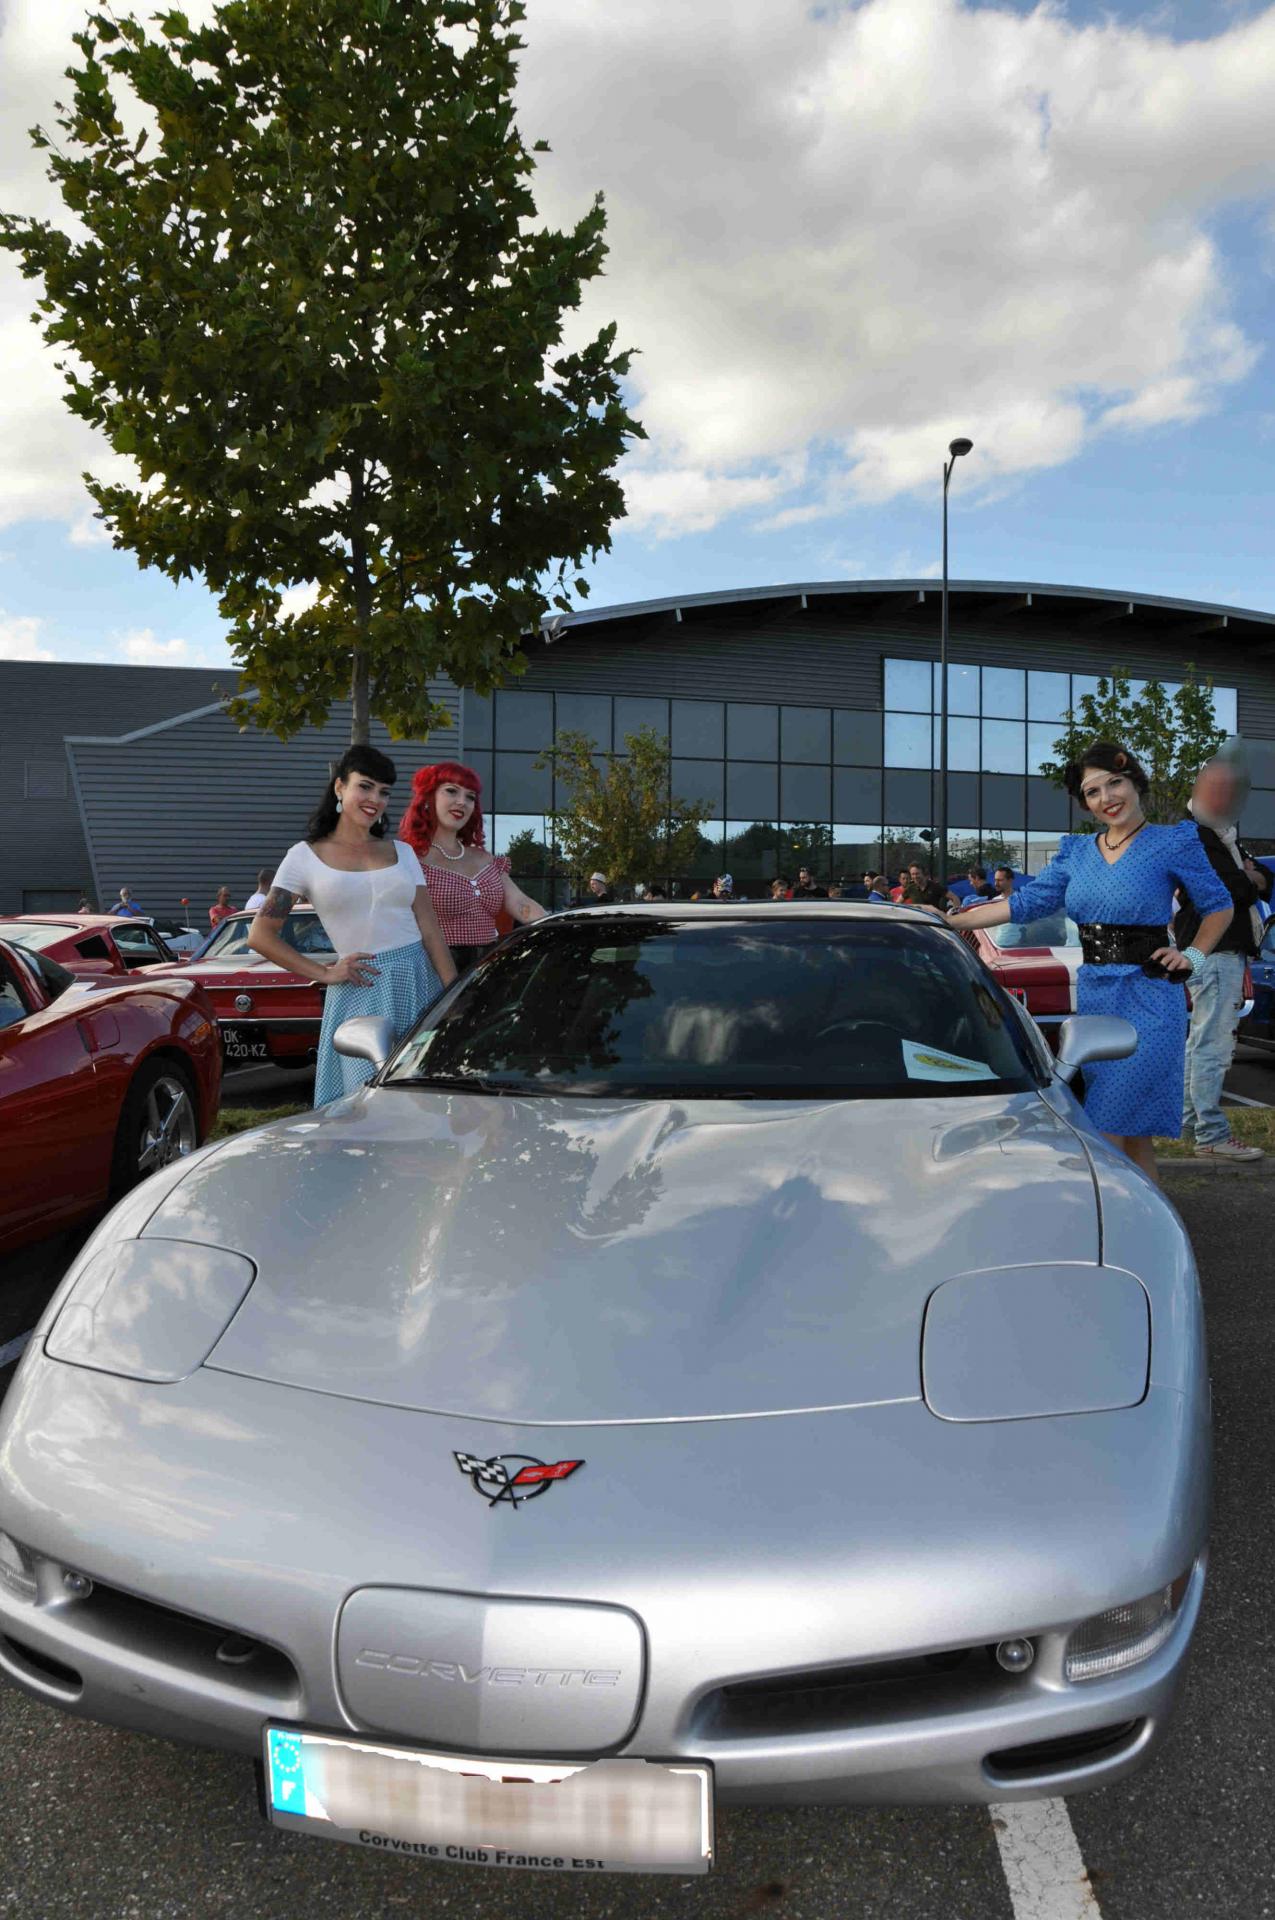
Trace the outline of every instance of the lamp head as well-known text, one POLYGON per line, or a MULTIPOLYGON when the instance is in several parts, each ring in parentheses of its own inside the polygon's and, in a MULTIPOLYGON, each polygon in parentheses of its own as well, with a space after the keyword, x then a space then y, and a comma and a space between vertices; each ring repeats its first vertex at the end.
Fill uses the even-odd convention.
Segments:
POLYGON ((969 438, 959 437, 951 441, 949 445, 949 454, 953 459, 969 454, 973 446, 973 442, 969 438))

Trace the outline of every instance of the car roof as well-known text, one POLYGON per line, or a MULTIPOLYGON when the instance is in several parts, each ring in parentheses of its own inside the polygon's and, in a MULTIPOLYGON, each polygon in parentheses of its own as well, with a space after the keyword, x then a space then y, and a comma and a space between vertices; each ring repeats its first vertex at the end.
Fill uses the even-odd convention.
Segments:
MULTIPOLYGON (((554 922, 591 918, 677 919, 711 922, 729 918, 802 919, 837 917, 856 920, 897 922, 902 919, 915 924, 939 925, 930 911, 904 903, 881 904, 855 901, 743 899, 733 897, 727 901, 716 899, 701 901, 647 901, 568 909, 548 916, 554 922)), ((532 925, 548 924, 543 920, 532 925)))
POLYGON ((140 924, 151 925, 150 915, 113 915, 97 913, 79 915, 61 912, 7 915, 0 916, 3 922, 65 926, 71 932, 102 927, 110 928, 117 925, 140 924))

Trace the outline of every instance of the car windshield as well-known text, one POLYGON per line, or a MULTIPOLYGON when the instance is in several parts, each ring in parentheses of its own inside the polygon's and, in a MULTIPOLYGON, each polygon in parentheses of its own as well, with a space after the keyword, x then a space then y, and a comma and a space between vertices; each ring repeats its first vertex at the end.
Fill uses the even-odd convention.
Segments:
POLYGON ((1019 1091, 1038 1084, 1038 1074, 1011 1008, 959 939, 938 926, 832 916, 687 918, 590 914, 577 920, 546 921, 507 942, 429 1012, 391 1065, 386 1083, 461 1085, 481 1090, 668 1097, 911 1096, 1019 1091))
MULTIPOLYGON (((334 949, 316 913, 291 913, 280 927, 280 937, 301 954, 333 957, 334 949)), ((224 960, 244 957, 249 954, 248 937, 253 922, 250 916, 220 924, 196 958, 224 960)))
POLYGON ((1077 924, 1060 911, 1056 914, 1017 924, 1009 923, 987 929, 994 944, 1001 949, 1023 946, 1044 947, 1080 947, 1080 938, 1077 924))

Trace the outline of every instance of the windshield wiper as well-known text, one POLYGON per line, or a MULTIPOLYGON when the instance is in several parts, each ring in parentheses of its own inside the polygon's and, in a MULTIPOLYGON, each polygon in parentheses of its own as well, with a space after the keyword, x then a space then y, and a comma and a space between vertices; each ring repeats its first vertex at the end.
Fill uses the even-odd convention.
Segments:
POLYGON ((484 1093, 521 1093, 541 1091, 533 1082, 494 1080, 482 1075, 418 1073, 395 1075, 383 1083, 388 1086, 405 1085, 431 1087, 447 1090, 474 1091, 484 1093))

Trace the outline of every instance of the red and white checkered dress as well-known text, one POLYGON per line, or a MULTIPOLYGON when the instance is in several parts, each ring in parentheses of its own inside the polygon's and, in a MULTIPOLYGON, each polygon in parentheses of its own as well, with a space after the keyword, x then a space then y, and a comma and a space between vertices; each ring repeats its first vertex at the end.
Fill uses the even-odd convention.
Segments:
POLYGON ((496 917, 503 905, 503 879, 510 869, 508 857, 492 857, 483 868, 474 874, 445 869, 428 861, 423 866, 428 891, 438 917, 443 935, 449 947, 485 946, 500 937, 496 917))

